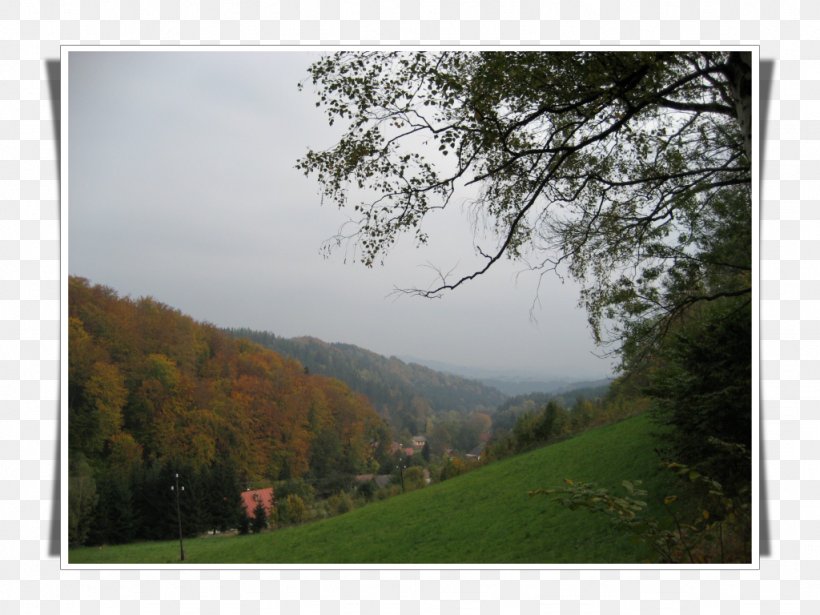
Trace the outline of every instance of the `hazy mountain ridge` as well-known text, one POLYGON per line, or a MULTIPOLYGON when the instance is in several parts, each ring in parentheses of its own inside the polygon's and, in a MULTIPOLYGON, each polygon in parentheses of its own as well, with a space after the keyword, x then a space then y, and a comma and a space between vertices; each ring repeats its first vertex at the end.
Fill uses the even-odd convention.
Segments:
POLYGON ((463 366, 437 361, 402 355, 401 359, 406 362, 418 364, 441 372, 448 373, 465 378, 479 381, 489 387, 494 388, 508 396, 516 396, 534 393, 545 393, 560 394, 578 389, 595 388, 609 385, 614 379, 609 377, 580 379, 565 377, 550 377, 534 372, 525 372, 514 370, 500 370, 463 366))

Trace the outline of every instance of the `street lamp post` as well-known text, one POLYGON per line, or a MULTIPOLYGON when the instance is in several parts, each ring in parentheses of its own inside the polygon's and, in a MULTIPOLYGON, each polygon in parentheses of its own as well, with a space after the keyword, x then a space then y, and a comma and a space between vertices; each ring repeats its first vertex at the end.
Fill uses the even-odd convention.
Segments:
POLYGON ((406 470, 406 465, 401 464, 403 465, 398 465, 397 468, 399 470, 400 474, 402 493, 404 493, 405 489, 404 483, 403 472, 405 468, 406 470))
MULTIPOLYGON (((181 561, 185 561, 181 521, 180 502, 179 497, 180 497, 179 474, 175 472, 175 485, 171 485, 171 490, 176 492, 176 505, 178 521, 180 548, 180 557, 181 561)), ((184 486, 180 489, 184 490, 184 486)))

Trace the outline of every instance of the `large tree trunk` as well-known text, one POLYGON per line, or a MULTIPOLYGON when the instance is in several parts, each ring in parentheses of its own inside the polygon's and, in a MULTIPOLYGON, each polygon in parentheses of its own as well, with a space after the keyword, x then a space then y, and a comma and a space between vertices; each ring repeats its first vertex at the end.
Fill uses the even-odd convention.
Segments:
POLYGON ((745 152, 750 162, 752 157, 752 56, 750 52, 730 52, 725 72, 735 105, 736 116, 743 134, 745 152))

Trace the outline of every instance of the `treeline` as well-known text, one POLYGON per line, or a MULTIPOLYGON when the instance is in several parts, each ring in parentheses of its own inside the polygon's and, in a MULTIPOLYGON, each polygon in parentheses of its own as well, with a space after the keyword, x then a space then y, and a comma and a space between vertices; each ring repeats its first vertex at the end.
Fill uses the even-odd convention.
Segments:
POLYGON ((588 398, 571 393, 561 396, 537 393, 513 398, 500 407, 494 416, 493 434, 483 457, 485 461, 495 460, 528 451, 541 446, 576 435, 590 428, 611 423, 647 411, 651 401, 642 395, 639 385, 629 378, 623 378, 613 382, 608 388, 589 391, 603 393, 599 396, 588 398))
POLYGON ((120 542, 136 538, 173 537, 172 478, 178 472, 187 489, 180 506, 187 507, 188 531, 218 528, 234 521, 240 489, 247 483, 305 478, 315 481, 336 474, 350 475, 372 469, 387 459, 391 438, 388 427, 365 398, 337 380, 308 373, 296 362, 246 340, 236 340, 214 327, 200 323, 147 297, 136 300, 121 298, 112 290, 72 276, 69 280, 69 349, 68 384, 69 510, 70 544, 120 542))
POLYGON ((181 526, 183 536, 195 536, 210 531, 224 531, 242 526, 246 514, 239 495, 243 488, 235 468, 228 462, 218 459, 199 467, 181 460, 157 460, 151 463, 141 463, 136 454, 130 459, 121 454, 121 449, 113 443, 108 459, 90 458, 73 450, 70 454, 69 489, 69 545, 113 544, 141 540, 158 540, 178 537, 180 527, 176 507, 178 486, 181 526))
POLYGON ((283 338, 270 333, 244 329, 228 330, 233 336, 249 339, 286 356, 296 359, 312 373, 338 378, 369 399, 381 416, 388 420, 398 434, 414 435, 429 432, 430 423, 440 414, 451 411, 466 414, 477 412, 492 412, 506 397, 497 390, 480 382, 433 370, 414 363, 406 363, 394 357, 388 358, 350 344, 328 343, 311 337, 283 338))
MULTIPOLYGON (((518 395, 508 399, 498 407, 493 416, 493 431, 498 434, 510 430, 521 415, 535 412, 545 407, 547 403, 553 400, 565 407, 571 407, 582 401, 596 401, 615 394, 611 391, 612 380, 605 384, 568 390, 558 393, 549 393, 535 392, 518 395)), ((622 392, 619 397, 623 398, 624 394, 622 392)))

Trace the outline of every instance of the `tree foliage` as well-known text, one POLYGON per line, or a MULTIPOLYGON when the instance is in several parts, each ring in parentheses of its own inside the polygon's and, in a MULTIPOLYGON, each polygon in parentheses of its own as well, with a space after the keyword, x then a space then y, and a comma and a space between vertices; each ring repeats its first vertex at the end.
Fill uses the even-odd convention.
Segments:
POLYGON ((404 490, 408 492, 411 491, 423 488, 426 484, 425 482, 424 469, 419 466, 413 466, 406 469, 403 474, 404 490))
MULTIPOLYGON (((520 259, 534 270, 566 272, 583 285, 581 300, 598 341, 624 340, 639 320, 663 328, 685 305, 713 298, 694 289, 685 297, 664 295, 658 290, 681 268, 704 266, 713 271, 738 272, 739 263, 702 260, 695 254, 710 223, 714 206, 730 190, 738 207, 749 212, 752 150, 751 103, 752 65, 749 53, 707 50, 684 52, 440 52, 372 51, 339 52, 322 57, 310 67, 310 77, 330 123, 344 123, 344 133, 336 145, 326 151, 310 150, 296 166, 319 180, 323 199, 352 210, 353 220, 328 245, 328 250, 345 239, 355 239, 356 255, 367 267, 379 262, 402 234, 411 233, 420 244, 428 241, 424 223, 431 213, 474 191, 473 212, 495 238, 486 246, 476 240, 477 267, 411 292, 434 298, 481 275, 502 258, 520 259)), ((717 293, 750 293, 750 285, 717 293)))
POLYGON ((667 453, 671 458, 694 466, 720 481, 729 494, 748 488, 751 478, 751 467, 746 460, 727 454, 727 448, 714 444, 721 441, 752 450, 752 302, 748 290, 751 286, 751 212, 745 205, 745 187, 725 191, 714 199, 710 213, 705 217, 693 259, 673 272, 662 285, 658 295, 664 303, 677 306, 674 319, 648 318, 634 321, 624 346, 624 363, 631 372, 644 373, 643 391, 652 399, 654 416, 662 422, 675 428, 667 437, 667 453), (726 266, 709 266, 719 262, 726 266))
POLYGON ((236 340, 210 326, 200 324, 153 300, 120 298, 112 290, 72 276, 69 280, 69 524, 72 543, 123 543, 138 538, 153 539, 174 537, 177 532, 176 512, 170 490, 176 472, 185 483, 185 492, 180 495, 184 533, 194 534, 236 527, 242 482, 275 480, 335 473, 355 474, 367 468, 373 460, 375 436, 389 439, 385 424, 366 399, 335 379, 305 373, 300 364, 246 340, 236 340))
POLYGON ((252 529, 254 533, 259 533, 268 527, 268 517, 263 502, 258 498, 253 513, 253 518, 251 524, 252 529))
POLYGON ((68 530, 68 542, 70 546, 83 544, 88 536, 93 518, 93 513, 98 501, 97 491, 92 469, 84 458, 74 458, 74 466, 69 471, 68 530))
POLYGON ((678 326, 659 352, 651 368, 653 377, 646 391, 654 400, 654 414, 662 422, 675 427, 667 439, 670 457, 695 466, 719 480, 730 494, 744 488, 751 482, 751 468, 747 458, 729 454, 723 442, 742 446, 744 450, 752 450, 751 306, 748 301, 726 300, 716 304, 710 304, 688 314, 686 320, 678 326))
POLYGON ((433 420, 446 411, 454 410, 464 414, 478 410, 490 411, 505 398, 495 389, 481 384, 480 382, 433 370, 415 363, 407 363, 395 357, 385 357, 351 344, 331 343, 308 337, 287 339, 269 333, 247 329, 233 329, 228 332, 237 337, 249 339, 281 354, 298 360, 312 373, 336 378, 344 382, 352 389, 366 396, 378 411, 397 431, 406 430, 412 435, 426 432, 428 420, 433 420))
MULTIPOLYGON (((434 213, 468 197, 475 217, 475 259, 470 269, 442 275, 427 288, 405 291, 436 298, 481 276, 502 258, 518 260, 541 276, 551 271, 581 283, 580 305, 585 308, 596 342, 620 354, 622 374, 632 380, 636 394, 649 400, 658 419, 675 428, 667 443, 672 458, 713 473, 729 492, 743 492, 750 479, 749 463, 732 458, 716 441, 751 449, 752 213, 752 54, 725 50, 688 51, 468 52, 340 52, 322 57, 310 67, 310 78, 330 123, 343 123, 343 135, 330 150, 308 152, 296 166, 319 181, 322 198, 352 212, 352 219, 325 248, 353 240, 356 257, 368 267, 378 263, 402 235, 410 233, 420 245, 427 242, 426 223, 434 213)), ((499 455, 533 446, 592 424, 601 408, 587 402, 568 413, 550 407, 518 417, 512 433, 491 448, 499 455)))
POLYGON ((304 499, 297 494, 291 493, 286 496, 280 504, 278 508, 279 522, 283 525, 299 524, 306 520, 308 511, 304 499))

